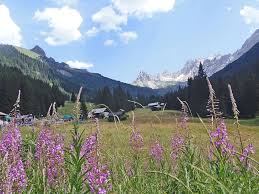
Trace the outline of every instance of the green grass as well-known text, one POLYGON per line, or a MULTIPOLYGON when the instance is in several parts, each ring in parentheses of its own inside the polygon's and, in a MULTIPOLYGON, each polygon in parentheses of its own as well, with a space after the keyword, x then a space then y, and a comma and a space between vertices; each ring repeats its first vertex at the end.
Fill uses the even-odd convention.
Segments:
POLYGON ((257 118, 251 119, 241 120, 240 123, 244 125, 249 125, 258 126, 259 128, 259 116, 255 117, 257 118))
MULTIPOLYGON (((63 135, 65 139, 65 145, 68 149, 65 155, 65 176, 58 176, 58 185, 55 189, 45 183, 47 179, 45 172, 44 165, 38 161, 33 160, 35 153, 29 150, 35 150, 38 133, 42 126, 40 121, 35 128, 36 133, 31 133, 31 128, 25 126, 21 130, 24 141, 23 146, 23 150, 27 150, 27 157, 25 152, 24 160, 31 158, 33 166, 29 168, 28 175, 29 185, 24 192, 41 193, 86 193, 86 186, 88 183, 84 181, 84 161, 81 157, 82 144, 88 136, 98 131, 98 141, 93 151, 87 158, 96 154, 98 158, 98 165, 103 165, 108 167, 111 173, 109 179, 112 184, 112 191, 109 193, 139 193, 147 194, 184 193, 245 193, 258 194, 259 190, 258 183, 259 179, 258 172, 259 164, 254 160, 252 164, 255 169, 249 169, 245 164, 240 162, 239 155, 225 155, 218 149, 214 148, 213 160, 208 160, 208 148, 210 144, 210 139, 205 128, 197 118, 190 118, 188 125, 188 130, 182 128, 178 126, 180 113, 176 111, 153 112, 146 109, 137 109, 133 112, 129 114, 129 119, 122 122, 112 123, 105 120, 100 120, 98 129, 95 121, 89 120, 78 124, 70 122, 58 125, 54 125, 48 126, 53 130, 49 130, 63 135), (171 160, 171 141, 176 132, 185 138, 185 143, 180 147, 179 156, 176 160, 171 160), (151 145, 154 145, 154 140, 158 140, 164 148, 163 158, 161 163, 157 163, 149 153, 151 145), (135 131, 139 131, 144 140, 144 147, 140 150, 133 150, 129 143, 129 140, 133 130, 133 126, 135 131), (132 124, 133 114, 135 119, 134 126, 132 124), (72 150, 71 145, 76 145, 72 150), (84 131, 83 135, 78 135, 84 131)), ((246 125, 242 122, 240 129, 243 140, 245 146, 252 143, 257 151, 256 155, 251 155, 252 158, 259 159, 258 149, 259 151, 259 130, 257 126, 251 125, 246 125)), ((224 121, 226 122, 229 136, 231 143, 235 145, 238 151, 240 151, 239 139, 234 124, 234 120, 229 119, 224 121)), ((60 113, 71 113, 75 104, 67 102, 65 108, 60 113)), ((204 119, 204 123, 207 128, 210 128, 210 124, 207 119, 204 119)), ((0 173, 4 170, 0 164, 0 173)), ((64 168, 59 165, 56 169, 64 168)))
POLYGON ((27 49, 16 46, 14 47, 21 53, 25 55, 31 57, 29 58, 38 59, 39 57, 40 56, 36 53, 27 49))
MULTIPOLYGON (((177 129, 177 120, 181 112, 169 110, 157 112, 153 112, 147 109, 136 109, 134 112, 136 127, 143 135, 145 142, 145 149, 149 148, 150 143, 154 137, 158 137, 165 146, 169 147, 170 143, 170 139, 177 129)), ((100 120, 100 128, 102 136, 102 145, 123 154, 129 152, 129 148, 128 143, 130 135, 132 131, 132 114, 130 111, 128 120, 116 123, 108 122, 105 120, 100 120)), ((196 145, 198 145, 204 153, 207 151, 207 145, 209 142, 208 135, 206 130, 198 118, 191 118, 188 122, 190 132, 196 145)), ((254 144, 256 150, 259 150, 259 140, 259 130, 258 126, 248 124, 241 122, 240 129, 244 143, 247 146, 250 142, 254 144)), ((65 135, 67 144, 71 141, 70 131, 73 127, 73 123, 65 123, 61 125, 54 125, 51 127, 65 135)), ((229 119, 225 120, 227 124, 231 139, 238 145, 238 137, 235 129, 234 120, 229 119)), ((79 125, 80 130, 86 129, 85 135, 89 134, 95 130, 95 122, 88 120, 79 125)), ((60 115, 71 114, 75 104, 67 101, 65 107, 58 110, 60 115)), ((30 130, 30 128, 25 127, 22 133, 27 134, 30 130)), ((203 119, 206 125, 209 126, 208 119, 203 119)), ((112 154, 110 149, 105 151, 108 155, 112 154)), ((255 157, 259 160, 259 151, 257 151, 255 157)), ((88 104, 89 107, 94 105, 88 104)))
MULTIPOLYGON (((73 114, 73 110, 75 106, 75 103, 68 101, 66 101, 64 107, 59 107, 58 110, 58 114, 62 116, 68 114, 73 114)), ((90 103, 86 103, 86 104, 88 111, 94 108, 95 106, 94 104, 90 103)))

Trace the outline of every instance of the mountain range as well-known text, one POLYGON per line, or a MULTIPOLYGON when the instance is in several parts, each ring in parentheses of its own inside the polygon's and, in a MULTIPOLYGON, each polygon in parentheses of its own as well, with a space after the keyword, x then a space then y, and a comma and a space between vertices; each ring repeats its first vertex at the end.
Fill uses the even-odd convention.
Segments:
POLYGON ((181 70, 172 73, 167 71, 154 75, 151 75, 143 71, 140 72, 137 78, 133 83, 133 85, 144 87, 147 87, 155 89, 178 85, 180 83, 186 82, 189 77, 192 77, 197 74, 199 65, 201 62, 208 76, 211 76, 224 68, 229 64, 233 62, 239 58, 252 48, 255 44, 259 42, 259 30, 256 30, 245 42, 240 49, 235 52, 231 54, 221 55, 216 55, 211 57, 205 58, 200 58, 192 60, 187 61, 181 70))
POLYGON ((144 88, 132 85, 111 79, 103 76, 97 73, 91 73, 84 69, 76 69, 69 67, 69 65, 63 62, 57 62, 53 57, 47 57, 43 49, 38 46, 36 46, 30 50, 23 48, 10 45, 5 45, 1 44, 0 47, 0 68, 4 66, 13 67, 20 70, 23 74, 34 79, 37 79, 50 84, 57 84, 60 88, 62 90, 67 93, 77 92, 81 86, 83 86, 88 97, 93 98, 97 90, 102 88, 108 86, 112 89, 116 87, 120 86, 134 96, 141 95, 152 95, 157 93, 150 88, 144 88))

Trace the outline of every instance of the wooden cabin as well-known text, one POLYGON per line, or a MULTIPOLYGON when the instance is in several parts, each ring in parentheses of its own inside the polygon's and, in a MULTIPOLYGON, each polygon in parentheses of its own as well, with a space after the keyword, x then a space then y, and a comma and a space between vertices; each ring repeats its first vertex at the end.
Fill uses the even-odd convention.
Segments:
POLYGON ((126 113, 125 110, 121 109, 117 112, 111 113, 109 113, 108 117, 108 121, 112 122, 113 121, 116 119, 116 120, 120 119, 118 120, 126 120, 127 119, 127 115, 124 113, 126 113))
POLYGON ((153 111, 159 111, 163 110, 163 109, 165 105, 165 103, 157 102, 153 102, 155 103, 149 103, 147 107, 153 111))
POLYGON ((88 114, 88 118, 107 118, 110 112, 107 108, 99 108, 91 110, 88 114))

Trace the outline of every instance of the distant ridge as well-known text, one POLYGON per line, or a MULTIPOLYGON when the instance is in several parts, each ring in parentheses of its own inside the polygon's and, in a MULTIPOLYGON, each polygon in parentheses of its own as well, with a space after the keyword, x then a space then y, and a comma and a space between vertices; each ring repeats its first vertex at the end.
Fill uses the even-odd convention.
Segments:
POLYGON ((221 70, 225 67, 232 62, 236 60, 248 51, 255 45, 259 42, 259 30, 256 30, 245 42, 240 49, 232 54, 220 55, 216 55, 206 58, 200 58, 192 60, 187 61, 183 67, 180 71, 171 73, 172 72, 165 71, 161 73, 155 75, 151 75, 143 71, 141 71, 136 79, 133 84, 137 86, 148 87, 155 89, 162 88, 169 86, 176 85, 180 82, 186 82, 189 77, 193 77, 197 73, 200 62, 202 62, 205 70, 208 76, 210 76, 221 70))
POLYGON ((30 50, 40 55, 41 56, 45 57, 46 56, 45 52, 42 48, 37 45, 30 50))

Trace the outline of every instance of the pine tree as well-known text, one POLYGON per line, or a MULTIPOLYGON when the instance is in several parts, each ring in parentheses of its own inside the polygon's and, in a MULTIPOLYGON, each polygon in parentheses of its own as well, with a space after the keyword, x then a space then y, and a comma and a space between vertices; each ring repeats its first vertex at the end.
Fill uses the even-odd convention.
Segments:
POLYGON ((87 107, 85 101, 82 101, 81 104, 81 114, 83 119, 87 119, 88 113, 87 107))
POLYGON ((203 67, 202 63, 200 62, 198 73, 198 77, 201 78, 207 77, 206 76, 206 74, 203 67))
POLYGON ((76 102, 76 97, 74 92, 72 92, 71 97, 71 102, 76 102))

